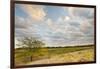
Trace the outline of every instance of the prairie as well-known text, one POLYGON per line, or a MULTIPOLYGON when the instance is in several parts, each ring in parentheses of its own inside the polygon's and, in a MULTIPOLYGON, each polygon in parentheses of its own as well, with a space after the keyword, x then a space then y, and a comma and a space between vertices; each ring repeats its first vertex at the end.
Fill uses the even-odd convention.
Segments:
POLYGON ((38 51, 31 52, 32 56, 32 61, 30 61, 30 57, 29 56, 30 52, 27 52, 27 48, 16 48, 15 51, 15 64, 16 66, 25 65, 29 65, 44 64, 50 64, 54 63, 52 64, 57 63, 66 63, 79 62, 83 62, 94 61, 94 45, 85 45, 81 46, 73 46, 59 47, 44 47, 37 49, 36 50, 38 51))

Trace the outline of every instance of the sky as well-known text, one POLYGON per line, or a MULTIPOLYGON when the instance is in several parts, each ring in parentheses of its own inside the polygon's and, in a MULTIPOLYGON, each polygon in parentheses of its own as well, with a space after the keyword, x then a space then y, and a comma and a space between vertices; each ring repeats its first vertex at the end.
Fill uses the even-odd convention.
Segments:
POLYGON ((19 43, 17 39, 24 37, 34 37, 42 41, 47 45, 45 46, 70 46, 90 44, 94 44, 94 8, 88 8, 78 7, 58 6, 42 5, 23 4, 15 4, 15 44, 17 44, 19 43))

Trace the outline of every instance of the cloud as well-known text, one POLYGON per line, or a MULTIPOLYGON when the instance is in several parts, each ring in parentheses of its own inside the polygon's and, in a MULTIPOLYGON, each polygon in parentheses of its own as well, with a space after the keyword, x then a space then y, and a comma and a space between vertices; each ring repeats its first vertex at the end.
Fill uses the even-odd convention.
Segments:
POLYGON ((94 14, 93 12, 95 11, 91 8, 75 8, 73 12, 74 14, 74 16, 79 16, 79 17, 87 19, 88 18, 89 19, 93 18, 94 14))
MULTIPOLYGON (((94 29, 93 24, 94 26, 94 9, 92 8, 83 8, 79 7, 81 8, 77 7, 66 7, 68 8, 64 7, 65 11, 69 12, 69 16, 71 19, 69 23, 68 21, 66 22, 71 24, 71 26, 75 27, 75 26, 79 28, 82 33, 83 31, 83 33, 87 31, 95 32, 93 30, 94 29), (89 30, 88 31, 88 29, 89 29, 89 30), (91 30, 92 30, 92 31, 91 31, 91 30)), ((91 34, 91 33, 90 32, 90 34, 91 34)))
POLYGON ((67 21, 71 19, 69 16, 65 16, 65 19, 63 20, 67 21))
POLYGON ((44 7, 40 5, 30 5, 26 4, 22 4, 19 6, 23 9, 26 14, 28 14, 28 16, 34 20, 40 21, 44 19, 46 15, 45 10, 44 12, 44 7))
POLYGON ((34 21, 27 17, 26 18, 17 16, 15 18, 15 34, 16 38, 26 37, 29 36, 33 36, 38 38, 39 37, 41 36, 37 33, 37 29, 33 27, 34 25, 34 21))
MULTIPOLYGON (((83 8, 69 7, 65 8, 64 6, 65 11, 64 9, 65 12, 66 10, 68 15, 64 15, 64 16, 62 15, 59 17, 55 19, 57 20, 53 20, 53 18, 48 18, 50 17, 47 18, 45 17, 47 13, 44 12, 47 11, 46 6, 29 5, 23 4, 21 6, 25 13, 28 14, 28 17, 23 17, 19 16, 15 18, 15 28, 16 26, 15 30, 16 36, 20 37, 25 36, 31 36, 36 37, 44 42, 48 45, 50 46, 51 44, 51 46, 72 45, 89 44, 93 44, 94 42, 94 17, 93 19, 94 15, 93 16, 94 12, 92 8, 83 8), (45 7, 45 11, 44 9, 45 7)), ((49 11, 51 10, 48 7, 49 11)), ((51 16, 55 16, 53 15, 51 14, 51 16)))
POLYGON ((80 30, 84 32, 89 30, 88 29, 93 31, 93 29, 91 28, 93 28, 92 24, 86 21, 84 21, 80 26, 80 30), (92 29, 89 29, 90 28, 92 29))
POLYGON ((68 15, 72 18, 79 18, 84 19, 82 18, 88 19, 86 18, 90 19, 94 17, 94 9, 92 8, 87 8, 75 7, 64 7, 64 10, 70 14, 68 15))
POLYGON ((31 20, 28 18, 27 17, 25 18, 17 16, 15 18, 15 27, 18 28, 23 28, 24 29, 30 27, 32 24, 31 20))
MULTIPOLYGON (((58 22, 53 22, 52 19, 48 18, 50 19, 47 19, 46 23, 49 29, 56 32, 59 31, 60 31, 61 28, 59 27, 61 27, 60 24, 55 24, 58 22)), ((62 30, 61 29, 61 31, 62 31, 62 30)))
POLYGON ((53 31, 57 37, 58 34, 62 35, 56 38, 55 39, 55 35, 52 39, 49 35, 49 37, 45 37, 52 41, 55 41, 56 46, 58 43, 58 45, 62 44, 62 43, 66 45, 67 44, 71 45, 71 44, 73 45, 74 44, 78 45, 76 44, 89 44, 94 43, 94 38, 93 40, 94 34, 94 29, 93 25, 94 23, 93 16, 94 18, 93 13, 94 15, 93 9, 87 8, 79 8, 71 7, 73 8, 68 8, 67 11, 70 11, 68 16, 63 17, 63 16, 58 19, 57 21, 53 22, 52 19, 48 19, 47 24, 48 24, 48 28, 51 28, 52 29, 52 33, 53 31), (60 38, 59 37, 63 38, 60 40, 59 40, 60 38), (65 40, 65 44, 64 42, 65 40))

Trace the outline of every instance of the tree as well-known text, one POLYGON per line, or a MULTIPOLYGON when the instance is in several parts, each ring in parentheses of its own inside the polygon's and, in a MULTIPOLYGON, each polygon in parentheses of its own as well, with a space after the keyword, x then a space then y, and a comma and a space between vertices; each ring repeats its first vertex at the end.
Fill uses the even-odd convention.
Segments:
POLYGON ((24 50, 25 48, 25 55, 26 53, 29 57, 30 55, 30 61, 32 61, 33 56, 33 52, 37 52, 41 47, 45 45, 43 42, 36 39, 32 37, 25 37, 23 38, 18 40, 19 42, 20 43, 16 45, 19 46, 23 48, 24 50))

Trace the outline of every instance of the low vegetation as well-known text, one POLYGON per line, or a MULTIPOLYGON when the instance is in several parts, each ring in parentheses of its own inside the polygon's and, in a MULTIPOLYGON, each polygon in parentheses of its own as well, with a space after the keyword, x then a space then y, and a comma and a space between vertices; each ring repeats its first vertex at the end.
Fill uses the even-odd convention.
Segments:
POLYGON ((90 45, 76 46, 69 46, 61 47, 63 46, 55 47, 45 47, 45 44, 44 43, 40 41, 35 39, 36 38, 30 37, 31 38, 24 37, 26 38, 21 39, 19 44, 18 43, 19 48, 15 48, 15 57, 14 55, 15 59, 15 64, 16 66, 30 64, 42 64, 40 63, 44 64, 57 63, 62 63, 67 62, 65 63, 76 62, 82 62, 93 61, 94 59, 94 45, 90 45))
POLYGON ((56 47, 52 48, 54 47, 50 48, 51 47, 46 48, 48 47, 40 48, 36 51, 32 52, 28 52, 26 48, 15 49, 15 64, 18 65, 24 65, 29 63, 33 64, 31 63, 35 64, 34 62, 36 62, 36 64, 37 64, 42 63, 44 62, 41 62, 37 63, 36 61, 42 60, 49 59, 49 61, 53 59, 52 63, 57 63, 59 59, 59 64, 61 62, 65 62, 66 60, 66 64, 68 62, 72 62, 73 60, 73 62, 77 60, 79 60, 76 62, 80 62, 84 61, 83 62, 92 60, 90 61, 93 61, 94 57, 94 46, 90 45, 92 46, 84 46, 86 47, 82 46, 66 47, 62 48, 64 47, 56 47), (32 56, 31 61, 30 60, 29 54, 33 55, 32 56), (54 61, 55 60, 57 61, 54 61))

